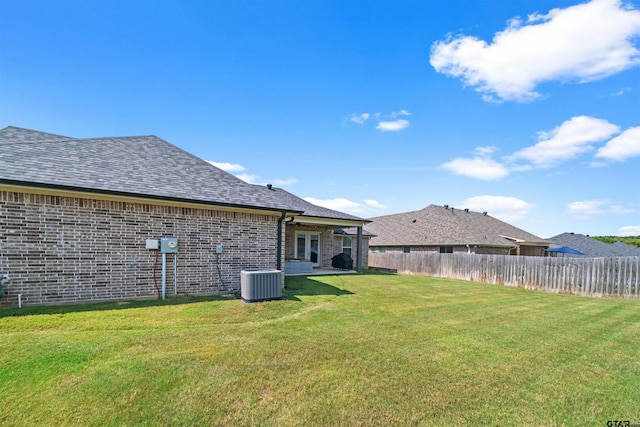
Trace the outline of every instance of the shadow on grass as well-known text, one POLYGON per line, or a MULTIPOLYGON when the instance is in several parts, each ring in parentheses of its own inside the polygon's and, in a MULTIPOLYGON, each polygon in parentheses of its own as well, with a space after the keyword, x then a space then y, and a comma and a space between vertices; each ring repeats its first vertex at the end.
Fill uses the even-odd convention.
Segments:
MULTIPOLYGON (((58 314, 95 311, 118 310, 137 308, 179 305, 210 301, 226 301, 240 298, 236 295, 216 296, 205 296, 171 297, 165 300, 131 300, 102 302, 66 305, 36 306, 30 306, 21 308, 12 308, 0 309, 0 318, 19 316, 58 314)), ((354 293, 319 281, 309 276, 292 276, 286 278, 284 300, 299 300, 296 296, 333 295, 337 296, 350 295, 354 293)), ((388 273, 371 270, 365 270, 358 275, 379 275, 388 273)))
POLYGON ((132 300, 91 303, 68 305, 37 306, 20 308, 0 309, 0 318, 19 316, 61 314, 80 312, 118 310, 149 307, 171 306, 189 304, 210 301, 226 301, 239 298, 233 294, 229 296, 202 296, 174 297, 163 300, 132 300))
POLYGON ((297 296, 333 295, 337 296, 348 295, 353 295, 353 292, 330 285, 317 280, 309 276, 294 276, 286 279, 285 289, 286 299, 293 300, 299 300, 297 296))

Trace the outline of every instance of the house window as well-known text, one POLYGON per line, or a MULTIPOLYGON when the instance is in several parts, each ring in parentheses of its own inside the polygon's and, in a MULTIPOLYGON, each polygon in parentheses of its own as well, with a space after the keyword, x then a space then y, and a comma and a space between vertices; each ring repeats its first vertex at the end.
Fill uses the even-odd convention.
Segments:
POLYGON ((342 247, 342 252, 346 254, 347 255, 352 256, 352 237, 348 236, 344 236, 343 238, 342 247))
POLYGON ((386 253, 386 248, 384 247, 380 247, 380 253, 386 253))
POLYGON ((403 247, 403 253, 409 253, 411 252, 410 247, 403 247))
POLYGON ((451 246, 442 246, 444 247, 440 247, 440 253, 453 253, 453 247, 451 246))

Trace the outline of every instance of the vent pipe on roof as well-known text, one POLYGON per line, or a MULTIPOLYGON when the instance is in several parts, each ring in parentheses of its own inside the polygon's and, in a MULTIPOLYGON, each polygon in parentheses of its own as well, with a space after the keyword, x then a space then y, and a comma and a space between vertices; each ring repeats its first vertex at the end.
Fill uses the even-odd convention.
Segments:
POLYGON ((446 203, 443 207, 446 209, 448 209, 449 205, 447 204, 446 203))
POLYGON ((469 212, 469 208, 465 208, 465 210, 464 208, 465 212, 469 213, 467 212, 469 212))
POLYGON ((486 211, 484 211, 483 214, 484 215, 486 216, 488 212, 486 211))
POLYGON ((273 190, 272 186, 273 188, 272 184, 266 184, 266 185, 269 190, 273 190))

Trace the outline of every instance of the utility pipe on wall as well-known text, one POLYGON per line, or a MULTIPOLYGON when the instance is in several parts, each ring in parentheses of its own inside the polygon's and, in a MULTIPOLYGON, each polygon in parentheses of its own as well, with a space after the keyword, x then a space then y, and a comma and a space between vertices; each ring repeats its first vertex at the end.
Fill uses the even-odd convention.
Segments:
POLYGON ((177 253, 175 253, 174 256, 174 294, 177 295, 177 253))
POLYGON ((161 287, 162 299, 165 300, 166 298, 166 254, 164 251, 162 254, 162 270, 161 287))

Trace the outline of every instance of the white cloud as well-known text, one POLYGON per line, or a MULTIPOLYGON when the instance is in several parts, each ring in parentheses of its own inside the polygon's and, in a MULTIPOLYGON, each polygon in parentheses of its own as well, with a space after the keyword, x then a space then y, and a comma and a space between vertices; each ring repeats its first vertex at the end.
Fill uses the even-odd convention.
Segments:
MULTIPOLYGON (((492 159, 492 154, 498 149, 494 146, 478 147, 474 150, 475 156, 471 158, 456 158, 440 166, 458 175, 484 180, 494 180, 502 178, 513 172, 522 172, 536 168, 549 168, 596 149, 595 145, 608 139, 620 132, 620 127, 605 120, 587 116, 575 116, 548 132, 542 131, 538 132, 538 143, 532 146, 526 147, 510 155, 502 157, 500 161, 492 159), (521 159, 531 163, 518 163, 521 159)), ((623 161, 636 156, 640 156, 640 126, 630 128, 611 140, 597 151, 595 157, 611 161, 623 161)), ((602 167, 608 165, 605 161, 591 162, 590 167, 602 167)))
POLYGON ((289 178, 291 179, 274 179, 272 183, 277 186, 288 186, 298 182, 298 179, 294 178, 289 178))
POLYGON ((640 225, 636 226, 624 226, 618 229, 616 236, 640 236, 640 225))
POLYGON ((363 124, 370 118, 370 114, 368 113, 364 113, 360 114, 352 114, 352 115, 349 120, 355 123, 362 124, 363 124))
POLYGON ((372 114, 368 113, 354 114, 351 115, 348 120, 362 125, 371 118, 378 123, 375 128, 383 132, 390 131, 400 131, 409 127, 410 123, 407 119, 396 119, 401 116, 411 116, 410 112, 402 108, 401 110, 392 112, 389 114, 384 114, 380 112, 372 114))
POLYGON ((578 201, 568 204, 566 211, 571 215, 578 218, 585 219, 596 216, 614 214, 625 214, 634 213, 635 210, 622 207, 622 206, 611 204, 610 200, 595 199, 590 200, 578 201))
POLYGON ((219 163, 221 162, 208 161, 207 162, 216 167, 225 171, 230 172, 240 172, 244 170, 245 169, 242 165, 225 162, 219 163))
POLYGON ((503 165, 492 159, 480 156, 472 158, 456 158, 451 161, 441 165, 442 168, 449 170, 455 174, 483 180, 496 180, 507 176, 509 173, 508 169, 503 165))
POLYGON ((269 182, 263 180, 257 175, 244 173, 235 175, 238 178, 250 184, 263 185, 270 183, 276 186, 284 187, 298 182, 298 179, 294 178, 288 179, 275 179, 269 182))
POLYGON ((489 156, 498 150, 499 149, 495 146, 486 146, 482 147, 476 147, 474 151, 478 156, 486 157, 489 156))
POLYGON ((633 127, 626 130, 616 137, 612 139, 603 147, 598 150, 595 157, 616 161, 623 161, 631 157, 640 156, 640 126, 636 127, 633 127))
POLYGON ((594 0, 590 2, 561 9, 552 9, 546 16, 536 13, 529 16, 524 25, 519 17, 512 19, 504 30, 495 34, 491 44, 472 36, 462 35, 435 42, 432 46, 430 62, 436 71, 452 77, 461 78, 465 85, 473 87, 482 94, 485 100, 510 100, 522 102, 530 101, 542 96, 535 90, 538 84, 549 81, 568 81, 587 82, 601 79, 640 64, 640 51, 634 47, 632 39, 640 34, 640 12, 624 4, 619 0, 594 0))
POLYGON ((367 206, 378 209, 383 209, 381 210, 387 209, 387 206, 382 204, 379 202, 375 200, 369 200, 365 199, 364 201, 367 206))
POLYGON ((563 161, 568 160, 593 149, 592 143, 603 141, 619 132, 620 128, 616 125, 612 124, 605 120, 586 116, 576 116, 564 122, 549 132, 538 132, 538 138, 539 142, 535 145, 520 150, 513 154, 509 159, 524 159, 528 160, 538 167, 551 167, 563 161))
POLYGON ((367 216, 380 213, 379 211, 387 209, 387 206, 383 205, 375 200, 368 199, 363 201, 365 203, 358 203, 345 198, 327 199, 318 199, 311 197, 305 197, 304 200, 316 205, 343 212, 358 216, 367 216))
POLYGON ((375 128, 381 131, 399 131, 407 128, 410 124, 408 120, 400 119, 393 121, 380 121, 375 128))
POLYGON ((520 220, 528 215, 530 210, 536 206, 514 197, 482 195, 468 198, 462 202, 460 208, 468 208, 474 211, 488 212, 488 214, 505 222, 516 221, 520 220))
POLYGON ((625 87, 615 92, 611 93, 611 96, 620 96, 626 93, 631 91, 631 87, 625 87))
POLYGON ((243 173, 243 174, 234 175, 238 178, 248 183, 253 184, 258 184, 257 179, 260 177, 256 175, 243 173))
POLYGON ((391 118, 395 118, 399 116, 409 116, 412 114, 406 110, 405 111, 404 109, 397 112, 393 112, 390 114, 391 118))
POLYGON ((360 209, 361 205, 360 204, 349 200, 344 198, 328 199, 318 199, 311 197, 306 197, 303 199, 310 203, 327 208, 344 212, 360 209))
MULTIPOLYGON (((241 172, 245 170, 244 166, 238 164, 234 164, 226 162, 222 162, 206 161, 216 167, 230 173, 235 172, 241 172)), ((251 184, 262 185, 266 185, 268 182, 261 182, 258 175, 246 173, 241 173, 233 175, 246 182, 251 184)), ((295 178, 291 178, 289 179, 274 179, 270 182, 276 186, 280 186, 282 187, 294 184, 299 180, 295 178)))

